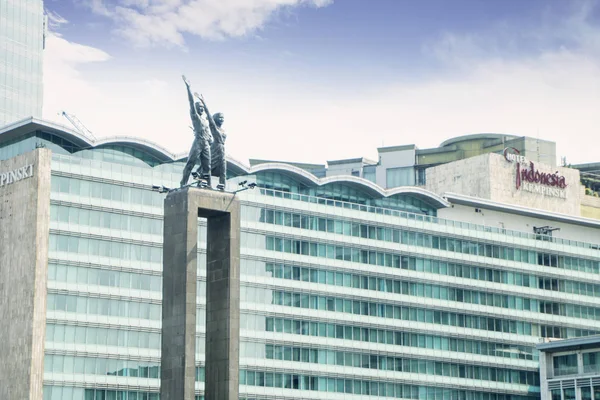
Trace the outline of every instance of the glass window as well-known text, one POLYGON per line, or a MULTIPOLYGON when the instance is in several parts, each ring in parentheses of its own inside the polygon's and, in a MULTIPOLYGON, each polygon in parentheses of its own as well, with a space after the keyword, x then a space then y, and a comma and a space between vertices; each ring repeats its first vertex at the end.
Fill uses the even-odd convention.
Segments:
POLYGON ((553 356, 554 375, 557 376, 566 375, 577 374, 578 370, 577 363, 577 354, 567 354, 569 355, 553 356))
MULTIPOLYGON (((590 387, 582 387, 581 390, 581 400, 592 400, 592 388, 590 387)), ((554 397, 555 396, 554 392, 557 391, 558 393, 558 398, 557 400, 560 400, 560 390, 552 390, 552 400, 556 400, 554 397)))
POLYGON ((564 397, 563 400, 575 400, 576 396, 575 395, 575 388, 570 388, 568 389, 564 389, 563 392, 564 397))
POLYGON ((583 353, 582 357, 583 359, 583 363, 584 373, 596 373, 600 372, 600 352, 586 352, 588 353, 583 353))
POLYGON ((386 187, 390 188, 402 186, 414 186, 415 182, 415 175, 413 167, 403 167, 399 168, 390 168, 386 170, 386 187))

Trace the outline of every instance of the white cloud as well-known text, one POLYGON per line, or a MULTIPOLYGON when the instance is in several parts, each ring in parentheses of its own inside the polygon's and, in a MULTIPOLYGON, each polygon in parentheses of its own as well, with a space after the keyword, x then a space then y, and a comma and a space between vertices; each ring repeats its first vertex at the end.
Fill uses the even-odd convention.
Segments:
POLYGON ((45 57, 44 62, 52 64, 57 63, 61 63, 68 68, 68 64, 78 64, 107 61, 111 58, 107 53, 99 49, 92 47, 74 43, 67 40, 52 33, 51 32, 47 38, 48 51, 44 53, 45 57))
POLYGON ((59 14, 46 9, 45 12, 48 17, 49 27, 53 29, 57 29, 61 26, 68 23, 68 20, 67 20, 59 14))
POLYGON ((123 82, 118 72, 110 73, 116 78, 105 81, 98 81, 88 70, 94 70, 94 64, 103 64, 102 69, 110 71, 112 67, 110 55, 99 49, 71 42, 52 33, 47 40, 47 45, 44 55, 44 118, 73 128, 67 120, 60 116, 61 111, 76 115, 89 130, 97 137, 117 136, 126 135, 146 138, 164 144, 174 151, 183 151, 188 144, 186 139, 189 139, 187 103, 182 82, 177 91, 166 82, 158 79, 140 79, 123 82), (173 135, 173 131, 179 131, 181 136, 173 135))
POLYGON ((323 7, 331 4, 334 0, 120 0, 110 3, 99 0, 88 0, 88 4, 93 11, 101 15, 109 17, 116 23, 115 31, 137 46, 151 46, 155 45, 178 46, 185 46, 184 34, 190 34, 213 40, 244 36, 261 29, 264 25, 279 9, 303 6, 323 7))
MULTIPOLYGON (((558 156, 567 155, 570 162, 598 161, 600 114, 600 68, 598 63, 566 52, 545 55, 528 63, 491 61, 474 65, 471 75, 459 78, 434 80, 411 85, 397 84, 349 97, 330 93, 325 95, 303 82, 270 82, 265 76, 254 82, 230 81, 205 77, 201 89, 194 83, 199 81, 191 75, 193 90, 202 90, 212 112, 223 111, 226 117, 225 127, 229 133, 228 152, 238 159, 259 158, 312 162, 323 162, 330 159, 364 156, 376 159, 376 147, 415 143, 420 148, 434 147, 449 137, 482 132, 506 133, 556 141, 558 156)), ((97 136, 132 135, 154 141, 175 152, 185 152, 191 143, 188 108, 184 86, 174 73, 168 82, 154 80, 92 87, 65 102, 97 136)))
POLYGON ((80 72, 79 67, 84 64, 108 61, 111 57, 105 52, 95 48, 70 42, 62 37, 51 32, 46 39, 46 48, 44 52, 44 116, 48 119, 57 119, 56 114, 63 110, 69 112, 68 106, 76 103, 80 100, 98 95, 100 91, 80 72))
POLYGON ((122 5, 126 7, 144 8, 149 6, 150 2, 149 0, 122 0, 122 5))
MULTIPOLYGON (((239 159, 260 158, 315 162, 361 156, 376 158, 376 147, 414 143, 422 148, 433 147, 453 136, 485 132, 505 133, 557 141, 557 156, 566 155, 572 163, 598 161, 600 144, 600 59, 595 40, 600 30, 582 18, 569 20, 572 45, 522 57, 503 57, 500 51, 487 53, 481 49, 481 42, 456 36, 450 56, 463 61, 456 74, 436 76, 419 82, 407 83, 390 82, 347 97, 347 90, 329 91, 306 82, 276 81, 267 76, 254 76, 252 80, 205 70, 198 76, 190 75, 194 89, 204 93, 212 112, 224 111, 228 134, 227 152, 239 159)), ((191 144, 187 98, 177 70, 144 71, 144 76, 124 83, 117 80, 102 83, 82 72, 81 66, 103 61, 105 70, 113 71, 108 53, 53 38, 46 52, 47 57, 59 50, 53 62, 46 62, 45 111, 47 115, 62 109, 75 114, 98 136, 131 135, 154 141, 175 152, 185 152, 191 144)), ((114 77, 119 76, 123 71, 114 70, 114 77)), ((453 68, 458 64, 448 61, 453 68)))

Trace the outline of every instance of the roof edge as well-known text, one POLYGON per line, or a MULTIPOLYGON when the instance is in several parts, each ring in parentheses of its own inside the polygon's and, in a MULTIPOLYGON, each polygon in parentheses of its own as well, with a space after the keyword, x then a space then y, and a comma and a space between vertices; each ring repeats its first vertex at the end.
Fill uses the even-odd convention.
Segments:
POLYGON ((600 228, 600 220, 589 218, 564 214, 538 209, 531 208, 507 203, 502 203, 480 198, 449 192, 447 192, 442 196, 451 203, 467 205, 472 205, 497 211, 501 211, 515 213, 521 215, 540 218, 594 228, 600 228))
POLYGON ((536 346, 538 350, 545 352, 548 351, 562 351, 571 349, 584 348, 590 348, 595 347, 600 348, 600 335, 593 335, 595 336, 580 337, 568 339, 555 340, 544 343, 541 343, 536 346))
POLYGON ((504 138, 510 140, 521 137, 521 136, 509 134, 497 133, 477 133, 475 134, 463 135, 448 139, 441 143, 439 147, 444 147, 453 144, 465 141, 474 140, 479 140, 500 139, 504 138))

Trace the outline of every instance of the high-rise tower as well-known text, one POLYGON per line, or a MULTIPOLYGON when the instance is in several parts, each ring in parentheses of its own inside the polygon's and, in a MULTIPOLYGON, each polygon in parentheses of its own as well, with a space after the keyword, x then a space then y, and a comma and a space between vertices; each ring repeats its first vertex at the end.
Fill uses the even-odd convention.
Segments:
POLYGON ((43 56, 45 25, 44 9, 42 0, 0 0, 0 127, 27 117, 41 117, 43 97, 43 56))

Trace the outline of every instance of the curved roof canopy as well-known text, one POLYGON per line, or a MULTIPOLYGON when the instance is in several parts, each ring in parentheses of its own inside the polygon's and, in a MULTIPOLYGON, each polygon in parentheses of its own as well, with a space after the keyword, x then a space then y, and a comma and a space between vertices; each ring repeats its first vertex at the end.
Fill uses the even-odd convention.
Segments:
POLYGON ((398 187, 390 189, 385 189, 378 185, 364 178, 347 175, 338 175, 322 178, 318 178, 305 170, 282 162, 260 164, 246 169, 245 174, 250 175, 263 171, 276 171, 281 172, 308 186, 322 186, 334 183, 339 183, 353 187, 366 193, 374 198, 383 197, 391 197, 397 195, 411 195, 420 199, 437 208, 443 208, 451 206, 446 200, 434 193, 419 187, 411 186, 398 187))
MULTIPOLYGON (((39 131, 45 132, 70 142, 81 150, 90 150, 99 149, 110 146, 123 146, 132 148, 148 155, 164 164, 184 160, 188 155, 184 153, 178 154, 172 153, 160 145, 144 139, 126 136, 105 138, 98 140, 93 140, 72 129, 52 122, 34 118, 28 118, 6 126, 0 129, 0 143, 14 140, 32 133, 39 131)), ((294 179, 308 186, 322 186, 334 183, 339 183, 353 187, 366 193, 374 198, 387 197, 404 194, 415 196, 437 208, 449 207, 449 203, 441 197, 422 188, 411 186, 386 189, 364 178, 346 175, 341 175, 319 178, 307 171, 293 165, 282 162, 271 162, 248 166, 237 160, 227 156, 228 169, 236 175, 252 175, 264 171, 277 171, 289 175, 294 179)))
POLYGON ((161 146, 152 142, 143 139, 123 136, 115 137, 106 138, 96 141, 94 145, 95 148, 99 148, 107 146, 114 146, 114 145, 133 148, 142 152, 148 154, 162 163, 167 163, 175 161, 175 154, 171 153, 161 146))

